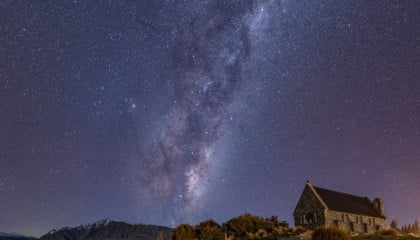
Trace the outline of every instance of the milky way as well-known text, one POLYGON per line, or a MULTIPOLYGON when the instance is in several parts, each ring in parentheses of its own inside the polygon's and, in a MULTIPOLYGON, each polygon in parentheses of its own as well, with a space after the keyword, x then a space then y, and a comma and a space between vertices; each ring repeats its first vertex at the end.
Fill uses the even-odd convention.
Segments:
POLYGON ((205 205, 207 184, 212 181, 210 177, 210 169, 216 167, 219 160, 213 158, 215 145, 222 135, 221 127, 230 115, 228 109, 234 98, 238 96, 241 90, 243 68, 251 53, 251 31, 256 31, 265 28, 262 20, 267 2, 262 3, 238 1, 233 1, 229 3, 221 2, 203 4, 201 13, 192 15, 185 25, 181 27, 181 38, 174 46, 170 55, 174 73, 171 82, 174 93, 174 106, 170 109, 163 126, 156 141, 147 148, 137 159, 144 167, 134 181, 140 181, 143 189, 141 196, 146 196, 147 201, 155 201, 171 202, 175 206, 171 216, 166 217, 187 218, 193 214, 195 218, 205 205))
POLYGON ((418 183, 419 179, 420 97, 418 36, 420 29, 418 1, 365 1, 209 0, 185 1, 172 0, 110 1, 5 1, 0 1, 0 148, 0 232, 15 232, 39 236, 51 229, 90 223, 105 217, 128 222, 175 226, 182 223, 196 224, 210 218, 222 222, 246 212, 266 217, 277 215, 293 225, 292 212, 307 179, 317 186, 384 200, 386 216, 407 225, 420 216, 418 183))

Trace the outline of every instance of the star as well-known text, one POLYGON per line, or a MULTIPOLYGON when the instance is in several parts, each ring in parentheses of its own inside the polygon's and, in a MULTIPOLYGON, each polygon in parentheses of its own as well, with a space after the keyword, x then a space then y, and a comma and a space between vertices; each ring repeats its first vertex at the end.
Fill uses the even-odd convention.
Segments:
POLYGON ((127 222, 173 226, 184 223, 196 224, 210 218, 220 222, 247 212, 263 216, 276 215, 293 225, 292 212, 302 187, 308 179, 320 186, 384 199, 387 217, 409 224, 417 213, 420 217, 419 197, 414 183, 419 182, 420 109, 418 95, 420 91, 418 49, 418 5, 415 1, 385 2, 366 1, 336 4, 316 1, 251 1, 253 0, 203 1, 154 1, 90 3, 78 1, 52 2, 2 2, 2 18, 0 30, 2 65, 0 72, 4 85, 0 90, 0 213, 1 231, 40 236, 54 228, 58 229, 107 217, 127 222), (412 199, 402 205, 401 199, 412 199))

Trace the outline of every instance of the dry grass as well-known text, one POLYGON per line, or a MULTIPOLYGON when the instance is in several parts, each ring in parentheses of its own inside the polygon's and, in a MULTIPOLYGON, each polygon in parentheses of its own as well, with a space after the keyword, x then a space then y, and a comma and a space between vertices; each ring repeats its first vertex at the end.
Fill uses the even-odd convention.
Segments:
POLYGON ((312 240, 350 240, 350 238, 348 234, 338 228, 334 227, 331 227, 327 228, 321 227, 314 231, 312 235, 312 240))
POLYGON ((353 240, 420 240, 420 238, 412 236, 395 236, 377 235, 369 235, 365 236, 358 236, 350 238, 353 240))

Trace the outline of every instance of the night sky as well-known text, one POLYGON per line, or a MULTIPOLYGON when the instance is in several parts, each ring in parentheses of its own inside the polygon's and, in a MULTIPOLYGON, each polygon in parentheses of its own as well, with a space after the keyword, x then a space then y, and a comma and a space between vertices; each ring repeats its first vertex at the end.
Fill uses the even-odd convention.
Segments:
POLYGON ((315 185, 372 198, 383 198, 388 219, 397 219, 399 224, 412 223, 420 214, 420 3, 416 1, 246 1, 242 0, 160 1, 3 1, 0 5, 0 231, 40 236, 51 229, 90 223, 105 218, 129 222, 175 226, 181 223, 195 224, 209 218, 222 222, 246 212, 266 217, 276 215, 292 224, 292 213, 307 179, 315 185))

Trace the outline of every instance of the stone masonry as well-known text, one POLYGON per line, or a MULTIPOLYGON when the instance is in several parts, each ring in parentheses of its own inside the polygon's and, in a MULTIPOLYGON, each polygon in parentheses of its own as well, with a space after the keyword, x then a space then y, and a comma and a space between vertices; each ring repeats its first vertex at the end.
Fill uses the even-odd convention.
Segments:
POLYGON ((383 203, 380 199, 376 199, 372 202, 367 197, 360 197, 352 195, 312 186, 308 181, 296 206, 294 213, 295 226, 302 226, 308 229, 314 230, 319 227, 324 226, 326 227, 335 226, 351 234, 373 234, 386 227, 386 219, 383 211, 383 203))

